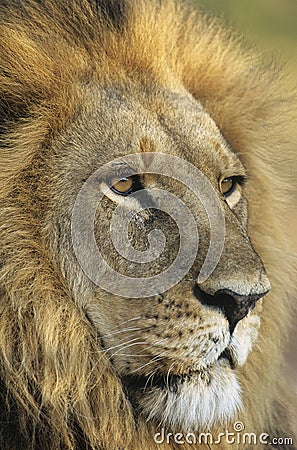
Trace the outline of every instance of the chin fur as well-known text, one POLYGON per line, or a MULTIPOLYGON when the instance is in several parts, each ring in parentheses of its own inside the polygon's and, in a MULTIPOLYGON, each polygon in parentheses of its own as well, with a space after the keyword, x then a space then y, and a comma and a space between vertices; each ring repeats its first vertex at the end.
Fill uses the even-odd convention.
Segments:
POLYGON ((149 421, 152 420, 156 423, 172 431, 185 432, 193 432, 208 429, 214 424, 218 423, 222 424, 226 423, 232 419, 241 407, 241 390, 235 374, 230 367, 223 367, 218 364, 202 372, 198 372, 178 382, 174 386, 166 385, 161 388, 155 386, 142 393, 141 398, 138 398, 138 404, 149 421))

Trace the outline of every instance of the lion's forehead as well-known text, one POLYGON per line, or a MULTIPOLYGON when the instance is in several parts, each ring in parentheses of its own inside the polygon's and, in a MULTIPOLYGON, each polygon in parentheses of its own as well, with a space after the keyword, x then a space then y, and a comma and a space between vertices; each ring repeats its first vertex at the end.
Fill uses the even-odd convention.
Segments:
POLYGON ((156 87, 153 83, 144 90, 141 86, 114 85, 97 89, 95 93, 93 89, 88 89, 83 97, 84 101, 77 118, 72 124, 70 132, 62 140, 63 145, 71 148, 71 155, 75 152, 79 153, 83 146, 84 152, 79 155, 82 161, 85 151, 88 158, 94 159, 100 157, 100 163, 119 157, 136 152, 160 152, 180 156, 196 166, 211 177, 215 174, 216 179, 223 167, 235 165, 239 163, 238 157, 233 153, 216 124, 198 100, 194 99, 185 88, 171 89, 161 86, 156 87))

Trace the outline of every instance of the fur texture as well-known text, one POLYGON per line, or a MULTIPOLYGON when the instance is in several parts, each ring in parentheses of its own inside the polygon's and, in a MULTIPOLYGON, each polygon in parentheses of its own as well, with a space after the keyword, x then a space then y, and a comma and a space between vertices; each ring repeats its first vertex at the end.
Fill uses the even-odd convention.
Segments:
MULTIPOLYGON (((293 413, 296 406, 282 373, 283 357, 292 309, 292 300, 296 294, 296 274, 282 220, 290 201, 290 184, 286 180, 294 156, 286 131, 293 118, 292 92, 278 67, 266 64, 217 23, 174 1, 101 1, 74 0, 67 2, 50 0, 34 1, 1 1, 0 11, 1 31, 0 113, 1 117, 0 191, 1 210, 0 227, 1 246, 0 284, 0 337, 1 423, 0 446, 2 450, 31 449, 172 449, 181 447, 172 441, 156 444, 153 437, 159 430, 155 423, 135 414, 118 375, 105 352, 100 351, 100 333, 88 319, 83 306, 75 301, 73 291, 49 242, 46 229, 50 226, 53 204, 52 191, 58 193, 58 173, 46 173, 48 157, 60 161, 56 143, 64 133, 71 133, 74 121, 88 110, 89 94, 101 86, 125 85, 132 78, 144 89, 152 83, 172 91, 184 89, 201 103, 248 171, 249 234, 266 267, 273 288, 264 302, 259 336, 247 361, 237 372, 245 406, 235 419, 243 421, 246 432, 268 433, 273 437, 293 436, 293 413)), ((229 445, 223 442, 210 448, 251 448, 244 444, 229 445)), ((185 442, 182 449, 205 448, 185 442)), ((212 431, 218 434, 219 424, 212 431)), ((274 448, 287 448, 284 444, 274 448)))

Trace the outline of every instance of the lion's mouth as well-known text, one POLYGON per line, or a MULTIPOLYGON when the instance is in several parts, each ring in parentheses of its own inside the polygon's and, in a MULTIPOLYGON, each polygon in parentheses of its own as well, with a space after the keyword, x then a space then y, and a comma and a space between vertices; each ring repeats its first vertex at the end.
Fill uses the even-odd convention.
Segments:
POLYGON ((122 379, 123 385, 127 388, 128 392, 134 391, 143 392, 154 388, 163 391, 177 392, 179 387, 184 383, 198 377, 207 384, 210 384, 211 380, 210 372, 212 367, 215 363, 226 366, 227 365, 232 369, 234 369, 237 363, 233 360, 232 355, 226 348, 215 362, 198 370, 190 370, 186 373, 178 374, 154 374, 153 376, 149 375, 139 375, 133 374, 125 376, 122 379))

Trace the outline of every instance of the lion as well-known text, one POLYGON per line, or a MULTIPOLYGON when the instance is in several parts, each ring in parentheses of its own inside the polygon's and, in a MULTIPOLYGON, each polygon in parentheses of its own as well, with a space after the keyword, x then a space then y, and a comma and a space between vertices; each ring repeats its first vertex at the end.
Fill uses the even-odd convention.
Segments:
POLYGON ((294 152, 286 131, 294 116, 293 91, 282 70, 275 64, 267 63, 218 22, 183 2, 138 0, 27 0, 2 1, 1 6, 1 228, 1 312, 0 317, 1 449, 103 449, 245 449, 258 448, 297 449, 293 434, 296 400, 283 371, 288 330, 293 311, 296 274, 289 243, 282 223, 293 192, 289 178, 294 152), (101 273, 95 262, 94 244, 99 249, 105 270, 112 268, 114 277, 101 273), (183 256, 182 264, 173 266, 180 250, 183 256), (160 277, 172 264, 171 277, 160 277), (154 253, 154 248, 164 242, 160 252, 154 253))

